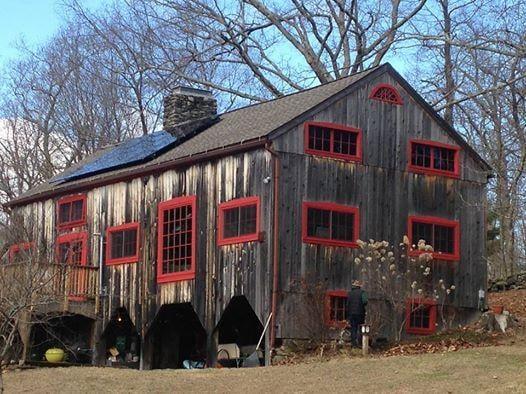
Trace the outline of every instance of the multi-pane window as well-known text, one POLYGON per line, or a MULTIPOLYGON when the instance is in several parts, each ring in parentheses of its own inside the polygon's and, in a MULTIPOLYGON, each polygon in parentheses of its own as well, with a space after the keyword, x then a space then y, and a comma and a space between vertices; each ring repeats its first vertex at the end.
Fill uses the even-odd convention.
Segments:
POLYGON ((374 87, 369 97, 372 99, 384 102, 391 104, 402 105, 404 101, 396 89, 396 88, 388 84, 379 84, 374 87))
POLYGON ((123 225, 108 228, 107 233, 107 254, 106 263, 111 264, 138 262, 138 245, 139 223, 128 223, 123 225))
POLYGON ((406 302, 406 330, 408 333, 421 334, 429 334, 434 332, 436 328, 436 304, 433 300, 419 299, 411 299, 406 302))
POLYGON ((358 129, 337 124, 318 122, 309 122, 305 124, 305 152, 311 154, 348 160, 358 161, 361 160, 361 131, 358 129))
POLYGON ((346 291, 328 291, 326 297, 326 322, 329 326, 333 326, 344 327, 347 323, 347 298, 348 296, 346 291))
POLYGON ((459 173, 458 154, 459 150, 457 147, 430 142, 416 141, 410 141, 411 155, 409 169, 415 172, 428 173, 432 175, 444 175, 457 177, 459 173))
POLYGON ((427 244, 432 246, 434 251, 434 257, 440 259, 457 260, 459 257, 459 222, 433 217, 417 217, 413 216, 409 218, 409 234, 412 244, 417 245, 420 240, 424 240, 427 244))
POLYGON ((81 225, 85 223, 85 211, 86 197, 83 195, 76 195, 74 196, 70 196, 60 199, 57 204, 57 218, 59 227, 72 227, 77 225, 81 225))
POLYGON ((219 205, 218 241, 218 245, 223 245, 246 242, 259 240, 259 197, 249 197, 232 200, 219 205))
POLYGON ((195 253, 196 223, 196 198, 194 196, 176 198, 159 204, 158 243, 157 280, 159 283, 193 278, 195 274, 195 253))
POLYGON ((303 202, 303 242, 310 243, 324 244, 336 246, 346 246, 355 247, 358 236, 359 220, 358 208, 330 203, 303 202))
POLYGON ((57 237, 57 261, 59 264, 86 265, 87 259, 87 232, 80 232, 78 233, 70 233, 57 237))

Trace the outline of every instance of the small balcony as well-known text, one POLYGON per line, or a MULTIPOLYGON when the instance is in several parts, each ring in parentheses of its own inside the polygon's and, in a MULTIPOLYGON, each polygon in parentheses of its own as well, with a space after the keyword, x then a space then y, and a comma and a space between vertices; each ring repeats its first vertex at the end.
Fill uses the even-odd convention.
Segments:
POLYGON ((36 299, 36 303, 43 303, 97 300, 99 295, 99 267, 40 262, 14 262, 0 265, 0 295, 15 297, 26 297, 30 294, 36 299))

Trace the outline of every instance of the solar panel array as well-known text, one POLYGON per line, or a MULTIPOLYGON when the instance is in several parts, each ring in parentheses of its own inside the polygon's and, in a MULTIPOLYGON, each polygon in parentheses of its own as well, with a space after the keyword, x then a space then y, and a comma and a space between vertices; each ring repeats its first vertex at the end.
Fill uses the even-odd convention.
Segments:
POLYGON ((62 183, 97 174, 150 160, 174 146, 178 138, 164 131, 161 131, 125 141, 117 145, 112 149, 75 170, 58 176, 52 179, 52 183, 62 183))

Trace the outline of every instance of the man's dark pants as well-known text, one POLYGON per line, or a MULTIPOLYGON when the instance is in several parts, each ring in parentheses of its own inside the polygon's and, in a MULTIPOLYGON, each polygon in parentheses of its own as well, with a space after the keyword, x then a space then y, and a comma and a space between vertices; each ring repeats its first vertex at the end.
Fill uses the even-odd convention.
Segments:
POLYGON ((361 340, 362 338, 360 325, 361 325, 365 323, 365 315, 361 314, 351 314, 349 320, 349 322, 351 326, 351 339, 352 345, 357 347, 361 345, 361 340))

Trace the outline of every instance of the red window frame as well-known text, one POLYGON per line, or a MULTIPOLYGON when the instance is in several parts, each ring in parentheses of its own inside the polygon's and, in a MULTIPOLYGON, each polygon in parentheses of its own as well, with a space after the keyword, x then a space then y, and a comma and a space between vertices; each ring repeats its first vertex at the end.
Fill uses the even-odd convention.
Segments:
MULTIPOLYGON (((87 241, 88 239, 87 232, 72 232, 74 233, 69 233, 61 235, 56 238, 56 259, 58 263, 62 263, 59 261, 60 251, 60 245, 67 243, 75 242, 80 240, 82 242, 81 257, 79 266, 87 266, 87 241)), ((67 264, 71 264, 68 261, 67 264)))
POLYGON ((325 301, 325 324, 330 327, 341 328, 345 328, 348 324, 347 320, 336 320, 332 319, 332 315, 331 310, 332 304, 331 302, 332 298, 342 298, 345 300, 343 310, 344 315, 347 316, 347 309, 346 311, 347 306, 348 292, 345 290, 332 290, 326 292, 325 301))
MULTIPOLYGON (((83 225, 86 223, 86 219, 87 199, 85 194, 78 195, 74 195, 68 196, 61 198, 57 201, 56 209, 57 227, 61 229, 70 228, 83 225), (60 223, 60 209, 62 205, 68 204, 72 204, 78 201, 82 201, 82 218, 78 220, 69 220, 71 221, 60 223)), ((70 214, 71 217, 71 211, 70 214)))
POLYGON ((221 246, 260 240, 260 200, 259 196, 248 197, 235 199, 219 204, 218 209, 218 245, 221 246), (245 234, 233 237, 225 237, 224 233, 225 217, 225 211, 235 208, 248 207, 247 206, 256 205, 256 232, 245 234))
MULTIPOLYGON (((429 216, 408 216, 408 237, 410 241, 410 245, 416 245, 419 240, 413 240, 413 226, 415 222, 453 228, 454 229, 453 242, 453 253, 446 253, 435 251, 432 256, 437 260, 460 261, 460 222, 455 220, 450 220, 442 218, 429 216)), ((413 250, 409 253, 412 255, 418 255, 425 252, 413 250)), ((432 244, 433 240, 425 240, 427 243, 432 244)))
POLYGON ((304 127, 304 149, 305 153, 314 155, 351 161, 360 162, 362 161, 362 130, 358 128, 327 122, 305 122, 304 127), (335 131, 351 133, 357 134, 356 147, 356 155, 351 155, 334 152, 334 137, 335 131), (309 130, 311 126, 321 127, 330 129, 330 151, 321 150, 309 148, 309 130))
POLYGON ((302 238, 304 243, 346 247, 357 248, 358 246, 357 241, 359 238, 359 227, 360 223, 359 208, 357 207, 325 202, 309 202, 305 201, 302 205, 302 238), (349 213, 354 214, 353 233, 353 241, 340 240, 329 238, 325 238, 308 235, 308 209, 310 208, 328 210, 332 212, 349 213))
POLYGON ((440 175, 455 178, 460 178, 460 148, 456 146, 427 140, 411 139, 408 148, 408 170, 411 172, 430 175, 440 175), (442 170, 434 168, 434 150, 437 149, 448 149, 454 151, 454 170, 452 171, 442 170), (416 165, 412 163, 412 155, 413 147, 415 144, 426 146, 430 148, 430 167, 416 165))
POLYGON ((138 262, 139 256, 139 251, 140 231, 138 222, 132 222, 130 223, 126 223, 118 226, 114 226, 107 228, 106 233, 107 240, 106 255, 106 265, 112 265, 130 263, 134 263, 138 262), (135 253, 134 255, 117 258, 112 258, 112 248, 113 240, 112 235, 115 233, 127 231, 128 230, 136 230, 135 253))
POLYGON ((197 202, 196 196, 180 196, 167 201, 161 202, 158 207, 158 232, 157 267, 157 283, 165 283, 191 279, 195 278, 196 248, 197 207, 196 200, 197 202), (164 274, 162 273, 163 263, 162 259, 163 253, 163 243, 164 211, 182 207, 184 206, 190 206, 192 211, 191 250, 191 254, 190 269, 182 271, 164 274))
POLYGON ((381 83, 374 86, 370 93, 369 98, 375 100, 391 104, 399 105, 403 105, 403 99, 397 89, 392 85, 385 83, 381 83), (388 99, 384 97, 378 97, 377 92, 383 89, 388 89, 394 97, 393 99, 388 99))
POLYGON ((406 301, 406 315, 405 328, 406 332, 410 334, 427 335, 433 334, 436 330, 437 305, 436 301, 432 299, 416 298, 411 298, 406 301), (428 327, 415 327, 411 326, 411 313, 415 311, 414 305, 423 305, 429 308, 429 323, 428 327))
POLYGON ((13 263, 16 255, 18 253, 21 251, 27 251, 34 247, 34 242, 22 242, 20 243, 11 245, 9 248, 8 255, 8 259, 9 263, 13 263))

